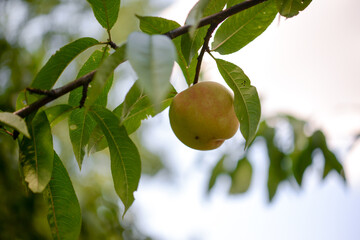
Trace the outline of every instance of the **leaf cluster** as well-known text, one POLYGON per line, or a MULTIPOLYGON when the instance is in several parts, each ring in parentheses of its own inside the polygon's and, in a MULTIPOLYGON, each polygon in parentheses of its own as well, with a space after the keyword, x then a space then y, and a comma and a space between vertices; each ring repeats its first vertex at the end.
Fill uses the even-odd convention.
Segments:
MULTIPOLYGON (((178 64, 188 86, 197 83, 203 55, 207 53, 213 58, 222 77, 234 93, 234 102, 236 115, 240 123, 240 132, 245 140, 243 148, 249 149, 254 140, 261 137, 266 140, 270 164, 268 181, 269 199, 272 199, 280 182, 294 178, 301 185, 303 174, 310 165, 313 154, 319 148, 325 159, 324 178, 332 169, 341 174, 341 165, 335 156, 327 147, 324 135, 319 130, 309 137, 295 130, 299 123, 288 118, 289 123, 294 124, 294 136, 302 136, 306 144, 298 144, 298 138, 294 139, 294 150, 285 153, 275 144, 275 129, 270 127, 264 122, 260 124, 261 106, 256 87, 252 85, 249 78, 240 67, 213 55, 225 55, 237 52, 263 33, 272 22, 278 13, 286 17, 295 16, 312 1, 262 0, 200 0, 189 13, 184 27, 174 21, 158 17, 138 16, 140 32, 130 33, 127 42, 118 46, 112 40, 111 31, 117 20, 121 4, 120 0, 87 0, 96 19, 106 32, 108 38, 105 42, 89 37, 80 38, 66 45, 53 54, 37 74, 28 89, 31 94, 25 91, 20 93, 17 99, 17 109, 16 113, 0 112, 1 130, 18 139, 21 176, 26 183, 27 189, 34 193, 42 193, 48 204, 48 220, 54 239, 77 239, 81 228, 81 209, 70 177, 60 158, 54 150, 52 128, 61 119, 67 119, 69 134, 75 158, 80 170, 86 155, 108 148, 110 153, 111 173, 115 190, 124 206, 123 216, 135 200, 133 193, 137 190, 141 174, 141 161, 138 148, 130 136, 140 127, 142 120, 155 116, 169 106, 173 98, 177 93, 170 81, 174 64, 178 64), (124 62, 129 62, 137 77, 132 87, 126 92, 124 101, 113 110, 107 108, 108 95, 114 82, 123 80, 114 77, 114 71, 124 62), (74 81, 58 88, 53 88, 64 71, 74 59, 85 51, 90 55, 78 73, 74 81), (70 92, 67 103, 57 104, 47 107, 46 104, 53 101, 70 92), (284 164, 291 162, 291 168, 283 168, 284 164), (175 31, 182 31, 182 34, 171 35, 175 31)), ((219 174, 227 174, 233 179, 229 192, 233 194, 246 192, 250 185, 252 174, 252 166, 245 151, 233 170, 229 171, 222 166, 227 157, 222 157, 213 170, 208 189, 212 189, 219 174)))

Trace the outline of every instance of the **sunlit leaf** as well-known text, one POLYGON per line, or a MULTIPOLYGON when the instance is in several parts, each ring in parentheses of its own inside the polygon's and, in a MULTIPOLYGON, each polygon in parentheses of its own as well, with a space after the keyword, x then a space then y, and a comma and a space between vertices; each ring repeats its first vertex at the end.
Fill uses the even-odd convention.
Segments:
POLYGON ((149 99, 149 98, 139 86, 136 81, 127 94, 123 103, 113 110, 116 115, 120 117, 120 121, 122 125, 124 125, 129 135, 130 134, 137 130, 141 123, 141 120, 147 119, 150 116, 154 117, 158 113, 162 111, 170 105, 173 98, 176 94, 176 90, 172 88, 172 89, 166 98, 161 101, 159 110, 155 107, 149 99))
POLYGON ((80 169, 81 169, 82 164, 85 153, 85 148, 89 141, 90 135, 95 127, 96 123, 88 113, 87 109, 81 108, 83 109, 76 109, 72 111, 68 121, 69 129, 69 134, 71 142, 73 147, 74 153, 80 169))
POLYGON ((125 61, 125 51, 126 47, 127 46, 123 45, 115 50, 116 51, 109 56, 103 61, 101 63, 97 70, 96 74, 95 74, 93 79, 90 84, 89 88, 90 88, 85 104, 86 107, 89 107, 94 104, 99 97, 101 98, 102 94, 104 90, 109 85, 108 81, 112 81, 111 77, 114 71, 119 65, 125 61))
POLYGON ((47 216, 53 239, 71 240, 79 238, 82 220, 80 206, 68 173, 57 154, 55 152, 54 158, 52 176, 48 185, 44 192, 44 197, 48 204, 48 216, 47 216))
POLYGON ((87 37, 85 38, 81 38, 59 49, 48 61, 45 65, 36 76, 31 85, 32 88, 47 89, 51 89, 61 74, 69 63, 79 54, 85 50, 95 45, 99 44, 99 42, 92 38, 87 37))
POLYGON ((0 112, 0 126, 3 125, 5 125, 16 130, 21 133, 28 138, 30 138, 30 136, 25 120, 18 116, 12 113, 8 112, 0 112))
POLYGON ((113 27, 117 20, 120 6, 120 0, 87 0, 90 4, 93 10, 95 17, 101 25, 103 27, 108 30, 109 30, 113 27))
POLYGON ((240 129, 242 134, 246 141, 245 147, 249 147, 249 146, 255 138, 257 129, 260 121, 261 114, 261 110, 259 97, 257 91, 255 87, 250 85, 250 81, 241 68, 229 62, 220 59, 216 59, 216 61, 219 71, 226 82, 233 91, 235 96, 234 97, 234 104, 235 112, 240 123, 240 129))
POLYGON ((135 145, 128 136, 125 127, 119 125, 119 120, 115 114, 103 107, 95 105, 90 108, 91 115, 96 121, 101 128, 107 140, 110 152, 111 162, 111 169, 115 190, 125 206, 125 213, 133 202, 134 198, 133 194, 137 189, 141 172, 141 165, 139 153, 135 145))
MULTIPOLYGON (((81 68, 76 78, 79 78, 97 69, 103 60, 109 55, 107 49, 105 49, 102 51, 98 50, 94 51, 81 68)), ((101 105, 106 106, 107 100, 107 95, 112 84, 113 79, 113 75, 112 74, 108 80, 107 80, 103 90, 101 94, 97 98, 95 103, 101 105)), ((83 95, 83 90, 82 88, 78 88, 72 91, 71 91, 69 96, 68 103, 73 106, 79 106, 81 100, 83 95)), ((89 87, 87 92, 89 95, 93 88, 89 87)), ((89 86, 92 86, 91 82, 89 86)))
POLYGON ((53 159, 54 157, 52 136, 49 122, 45 113, 46 112, 38 112, 32 120, 28 125, 28 129, 31 137, 31 139, 23 138, 20 144, 20 154, 19 156, 21 165, 25 180, 28 184, 28 186, 33 192, 38 193, 42 192, 50 180, 53 167, 53 159))
POLYGON ((311 2, 313 0, 276 0, 276 2, 277 8, 280 14, 285 17, 290 18, 299 14, 299 12, 304 10, 311 2))
POLYGON ((231 174, 231 185, 229 191, 230 194, 237 194, 246 192, 249 188, 251 183, 252 175, 252 167, 250 163, 247 158, 242 158, 244 159, 239 160, 236 167, 232 173, 231 174))
POLYGON ((252 41, 266 30, 273 20, 278 12, 273 0, 271 0, 257 5, 230 17, 224 21, 216 32, 212 46, 212 51, 216 51, 221 54, 228 54, 233 53, 239 50, 245 46, 252 41))
POLYGON ((127 52, 127 56, 130 63, 137 75, 139 83, 144 89, 144 90, 154 104, 158 106, 160 103, 167 95, 170 90, 170 78, 176 57, 176 51, 173 43, 168 37, 161 35, 148 35, 144 33, 134 32, 128 37, 127 52))

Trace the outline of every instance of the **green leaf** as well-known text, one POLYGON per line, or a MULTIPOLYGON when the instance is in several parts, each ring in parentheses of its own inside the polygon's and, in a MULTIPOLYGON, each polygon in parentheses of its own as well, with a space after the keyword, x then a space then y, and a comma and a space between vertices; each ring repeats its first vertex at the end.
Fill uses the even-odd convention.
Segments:
POLYGON ((223 55, 233 53, 239 50, 245 46, 252 41, 262 33, 263 33, 273 20, 278 12, 273 0, 271 0, 257 5, 230 17, 221 24, 215 35, 214 40, 212 44, 212 51, 216 51, 223 55))
POLYGON ((85 50, 95 45, 99 44, 99 42, 92 38, 87 37, 85 38, 81 38, 59 49, 48 61, 45 65, 36 76, 31 85, 32 88, 45 89, 51 89, 69 63, 79 54, 85 50))
MULTIPOLYGON (((97 50, 93 52, 93 53, 84 64, 80 70, 77 76, 77 78, 79 78, 97 69, 102 62, 104 58, 106 58, 108 55, 107 49, 104 49, 104 51, 97 50)), ((112 84, 113 80, 113 73, 105 82, 105 84, 102 91, 99 96, 97 96, 95 103, 101 105, 106 106, 107 102, 107 96, 112 84)), ((83 94, 82 88, 78 88, 70 92, 68 103, 73 106, 79 106, 79 104, 82 98, 83 94)), ((93 83, 90 83, 87 94, 91 94, 91 91, 93 91, 93 83)))
MULTIPOLYGON (((140 21, 140 29, 145 33, 150 34, 163 34, 177 28, 181 25, 174 21, 158 17, 151 17, 147 16, 145 17, 141 16, 137 16, 140 21)), ((176 61, 180 67, 189 86, 192 83, 195 75, 196 65, 196 61, 191 61, 191 65, 189 67, 187 57, 184 57, 182 52, 181 41, 182 37, 179 37, 172 40, 176 48, 177 56, 176 61)), ((197 55, 193 58, 196 59, 197 55)))
POLYGON ((101 26, 109 31, 114 25, 116 23, 118 16, 120 5, 121 0, 87 0, 91 6, 93 10, 95 17, 101 25, 101 26))
POLYGON ((96 125, 90 136, 89 142, 88 145, 88 154, 91 153, 93 153, 101 151, 108 147, 108 145, 105 137, 99 125, 96 125))
POLYGON ((44 193, 44 197, 48 204, 48 216, 47 216, 53 239, 71 240, 79 238, 81 227, 81 220, 82 222, 80 206, 71 181, 67 171, 57 154, 53 151, 54 157, 54 162, 51 180, 50 181, 44 193))
POLYGON ((30 138, 30 134, 29 134, 25 120, 18 116, 12 113, 8 112, 0 112, 0 126, 3 124, 9 127, 14 129, 23 134, 28 138, 30 138))
POLYGON ((154 104, 158 106, 167 95, 170 90, 170 78, 176 56, 176 51, 173 43, 168 37, 161 35, 148 35, 144 33, 134 32, 128 37, 127 52, 127 56, 131 65, 137 74, 139 78, 138 80, 140 85, 144 88, 144 90, 154 104))
POLYGON ((181 25, 175 21, 166 19, 165 18, 149 16, 142 16, 136 15, 140 22, 140 26, 141 31, 145 33, 150 35, 157 34, 163 34, 167 32, 177 28, 181 25))
POLYGON ((294 156, 293 157, 293 168, 292 168, 295 179, 299 185, 300 187, 302 184, 303 176, 307 167, 309 167, 312 163, 312 154, 314 149, 313 149, 312 145, 308 143, 308 144, 301 152, 294 156))
POLYGON ((231 186, 229 192, 231 194, 236 194, 245 193, 249 188, 251 183, 252 173, 252 167, 250 163, 246 157, 240 160, 239 160, 235 169, 231 174, 231 186))
POLYGON ((276 0, 276 5, 278 10, 281 15, 285 17, 290 18, 299 14, 299 12, 304 10, 311 2, 313 0, 276 0))
POLYGON ((65 118, 69 113, 70 115, 71 110, 73 110, 73 107, 67 104, 60 104, 51 107, 44 110, 46 114, 51 127, 55 125, 60 121, 65 118))
POLYGON ((241 68, 229 62, 219 59, 215 59, 218 67, 219 71, 226 82, 233 91, 235 96, 234 97, 234 104, 235 112, 239 120, 240 124, 240 130, 242 134, 246 141, 245 149, 249 146, 255 138, 257 129, 260 121, 261 114, 261 110, 259 97, 257 91, 255 87, 250 85, 250 81, 241 68))
POLYGON ((141 120, 147 119, 150 116, 154 117, 157 114, 162 111, 170 105, 173 98, 176 94, 176 90, 173 88, 165 99, 161 101, 159 110, 154 107, 149 98, 139 86, 136 81, 127 94, 123 103, 113 110, 116 115, 120 117, 120 121, 122 125, 124 125, 129 135, 130 134, 137 130, 141 124, 141 120))
POLYGON ((199 23, 205 9, 209 3, 210 0, 199 0, 190 11, 186 19, 185 24, 186 25, 191 25, 191 28, 189 29, 189 33, 191 37, 193 37, 196 29, 197 29, 199 23))
POLYGON ((81 169, 82 164, 85 153, 85 148, 89 141, 90 135, 95 127, 96 123, 88 113, 87 109, 81 108, 83 109, 76 109, 73 111, 71 113, 68 124, 69 126, 69 133, 74 153, 80 169, 81 169))
POLYGON ((103 90, 108 86, 109 86, 107 82, 110 81, 114 71, 118 66, 119 65, 125 61, 125 53, 126 45, 122 45, 121 47, 117 48, 115 52, 113 53, 103 61, 102 62, 98 68, 96 73, 95 73, 94 77, 89 86, 90 90, 86 101, 84 106, 89 107, 94 104, 99 97, 101 98, 103 92, 107 92, 103 90))
POLYGON ((20 154, 19 156, 23 174, 28 185, 32 192, 37 193, 42 192, 50 180, 53 167, 53 160, 54 156, 52 136, 49 122, 45 113, 43 111, 36 114, 32 121, 28 124, 28 128, 30 133, 31 139, 23 138, 20 144, 20 154))
POLYGON ((215 165, 213 169, 209 180, 207 192, 209 193, 214 186, 216 182, 217 177, 222 174, 227 172, 224 168, 224 160, 226 159, 226 155, 223 155, 219 160, 216 165, 215 165))
POLYGON ((105 136, 109 146, 111 161, 111 169, 115 190, 125 206, 125 213, 134 201, 133 193, 137 190, 141 172, 141 165, 139 153, 135 145, 128 136, 125 127, 119 125, 119 120, 115 114, 103 107, 96 105, 91 107, 90 111, 93 117, 101 128, 105 136))

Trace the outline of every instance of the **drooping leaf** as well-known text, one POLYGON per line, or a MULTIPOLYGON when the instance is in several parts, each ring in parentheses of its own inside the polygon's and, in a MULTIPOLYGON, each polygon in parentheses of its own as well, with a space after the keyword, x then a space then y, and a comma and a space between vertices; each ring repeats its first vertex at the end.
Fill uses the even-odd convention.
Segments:
POLYGON ((108 147, 108 145, 105 137, 99 125, 96 125, 90 136, 89 142, 88 145, 88 154, 90 153, 94 153, 100 151, 101 151, 108 147))
POLYGON ((170 90, 170 78, 176 57, 176 51, 173 43, 168 37, 161 35, 148 35, 144 33, 134 32, 128 37, 127 52, 128 60, 138 76, 139 84, 142 86, 152 102, 157 106, 159 106, 161 102, 167 95, 170 90))
POLYGON ((37 113, 30 123, 28 124, 28 128, 31 138, 23 138, 20 144, 20 152, 19 156, 21 165, 25 180, 32 192, 39 193, 43 191, 50 180, 53 167, 53 160, 54 156, 52 135, 51 133, 50 124, 44 111, 37 113))
POLYGON ((246 157, 238 161, 237 165, 233 172, 231 174, 231 185, 229 191, 230 194, 236 194, 245 193, 249 188, 251 183, 252 175, 252 167, 250 163, 246 157))
POLYGON ((162 111, 170 105, 173 97, 176 95, 176 91, 173 87, 172 89, 166 98, 161 101, 159 110, 154 106, 151 102, 149 98, 139 86, 136 81, 127 94, 123 103, 113 110, 116 115, 120 117, 120 121, 122 125, 124 125, 129 135, 130 134, 137 130, 141 123, 141 120, 147 119, 150 116, 154 117, 158 113, 162 111))
POLYGON ((45 65, 36 76, 31 85, 32 88, 47 89, 51 89, 58 79, 68 64, 79 54, 85 50, 95 45, 99 44, 99 42, 92 38, 87 37, 85 38, 81 38, 59 49, 48 61, 45 65))
POLYGON ((93 10, 95 17, 102 27, 108 30, 109 30, 113 27, 117 20, 120 6, 120 0, 87 0, 91 6, 93 10))
MULTIPOLYGON (((92 54, 84 64, 81 68, 77 76, 77 78, 79 78, 97 69, 103 60, 108 56, 108 52, 107 49, 102 50, 104 51, 97 50, 92 53, 92 54)), ((101 94, 97 98, 95 104, 99 104, 105 106, 106 106, 107 100, 107 95, 111 87, 113 79, 113 75, 112 74, 108 80, 107 80, 103 90, 101 94)), ((80 101, 82 98, 83 93, 82 88, 78 88, 70 92, 68 103, 73 106, 79 106, 80 101)), ((88 95, 92 91, 92 87, 88 88, 88 95)), ((91 82, 90 85, 91 87, 91 82)))
POLYGON ((255 39, 257 37, 266 30, 266 29, 271 23, 275 17, 278 11, 275 5, 274 0, 271 0, 257 5, 230 17, 224 21, 216 32, 212 46, 212 51, 216 51, 221 54, 228 54, 233 53, 239 50, 255 39))
POLYGON ((95 127, 96 123, 88 113, 87 109, 81 108, 83 109, 76 109, 72 111, 68 121, 69 129, 69 134, 76 160, 77 160, 80 170, 82 165, 82 164, 85 153, 85 148, 89 141, 90 135, 95 127))
POLYGON ((258 126, 260 121, 261 113, 260 101, 255 87, 250 85, 250 81, 241 68, 229 62, 220 59, 216 59, 217 66, 222 76, 234 93, 234 104, 235 112, 239 120, 240 124, 240 130, 242 134, 246 141, 246 149, 251 144, 255 137, 258 126))
POLYGON ((79 238, 81 227, 81 222, 82 222, 80 206, 71 181, 67 171, 57 154, 54 151, 54 162, 51 180, 50 181, 44 193, 44 197, 48 205, 48 216, 47 216, 53 239, 71 240, 79 238))
POLYGON ((325 162, 323 174, 323 179, 327 176, 329 172, 333 170, 335 171, 341 176, 345 179, 345 177, 343 173, 343 168, 341 164, 334 153, 328 148, 326 138, 323 132, 319 130, 316 130, 311 137, 311 142, 313 150, 314 149, 320 149, 324 157, 325 162))
POLYGON ((55 125, 69 114, 70 114, 71 110, 73 110, 73 107, 67 104, 60 104, 53 106, 44 110, 47 116, 49 122, 51 126, 53 126, 55 125))
POLYGON ((111 75, 112 77, 114 71, 118 66, 119 65, 125 61, 125 53, 126 45, 122 45, 122 46, 116 49, 116 51, 109 56, 103 61, 102 61, 95 74, 94 77, 89 86, 90 90, 86 100, 85 105, 87 107, 89 107, 94 104, 99 97, 99 95, 101 99, 102 94, 109 83, 106 82, 111 81, 111 75))
POLYGON ((300 152, 296 155, 293 156, 293 168, 292 168, 295 179, 299 185, 300 187, 302 184, 303 176, 305 172, 305 171, 312 163, 312 159, 313 147, 308 142, 308 145, 300 152))
POLYGON ((194 35, 194 33, 197 28, 201 18, 202 18, 203 14, 204 11, 208 4, 209 4, 210 0, 199 0, 190 11, 186 19, 185 24, 186 25, 191 25, 191 27, 189 31, 190 36, 193 37, 194 35))
POLYGON ((125 213, 134 201, 133 193, 137 190, 141 172, 141 165, 139 153, 135 145, 128 136, 125 127, 120 126, 118 117, 113 113, 105 108, 97 105, 93 105, 90 110, 91 115, 96 121, 101 128, 107 140, 110 152, 111 162, 111 170, 116 192, 122 201, 125 207, 125 213))
POLYGON ((299 12, 304 10, 311 2, 313 0, 276 0, 276 5, 278 10, 281 15, 285 17, 290 18, 299 14, 299 12))
POLYGON ((224 168, 224 160, 226 159, 226 155, 223 155, 219 160, 216 165, 215 165, 213 169, 209 180, 207 192, 209 193, 214 186, 216 182, 218 176, 224 173, 226 173, 226 170, 224 168))
POLYGON ((5 125, 16 130, 21 133, 28 138, 30 138, 30 136, 25 120, 20 117, 19 116, 9 112, 0 112, 0 126, 3 125, 5 125))

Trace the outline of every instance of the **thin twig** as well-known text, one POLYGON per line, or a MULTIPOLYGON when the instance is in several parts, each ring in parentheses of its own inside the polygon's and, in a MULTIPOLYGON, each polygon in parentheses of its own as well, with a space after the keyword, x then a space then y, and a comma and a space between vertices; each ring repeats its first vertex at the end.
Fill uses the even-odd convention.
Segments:
POLYGON ((218 23, 216 24, 211 24, 204 39, 204 42, 202 48, 198 57, 197 58, 197 63, 195 75, 193 83, 194 86, 198 81, 200 73, 201 65, 205 51, 207 51, 209 47, 208 48, 209 41, 212 35, 212 34, 218 25, 218 23))

